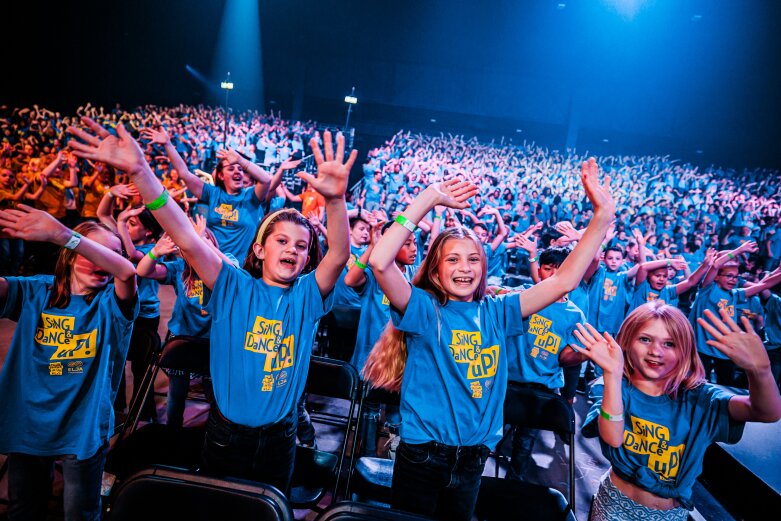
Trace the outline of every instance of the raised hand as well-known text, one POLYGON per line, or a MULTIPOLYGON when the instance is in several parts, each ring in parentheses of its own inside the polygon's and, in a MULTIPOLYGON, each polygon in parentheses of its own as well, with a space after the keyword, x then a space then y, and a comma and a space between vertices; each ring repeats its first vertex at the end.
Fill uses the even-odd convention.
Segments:
POLYGON ((574 332, 575 337, 581 342, 582 346, 571 346, 578 352, 584 355, 600 367, 607 374, 623 374, 624 361, 622 348, 618 345, 610 334, 606 332, 602 335, 592 326, 586 322, 585 326, 582 324, 577 324, 577 328, 574 332))
POLYGON ((136 188, 132 185, 119 184, 113 186, 109 188, 109 192, 116 198, 126 200, 130 197, 137 196, 138 192, 136 188))
POLYGON ((81 117, 82 123, 88 127, 89 131, 71 126, 66 131, 85 142, 83 143, 71 139, 68 143, 76 156, 91 160, 104 162, 120 170, 127 172, 132 175, 148 167, 145 160, 143 151, 138 144, 127 131, 122 123, 116 126, 117 136, 112 135, 104 128, 88 117, 81 117))
POLYGON ((436 198, 435 205, 443 206, 456 209, 464 209, 469 207, 468 200, 478 193, 478 188, 470 182, 464 181, 460 181, 456 178, 430 185, 427 189, 432 191, 436 198))
POLYGON ((140 135, 141 139, 150 140, 152 143, 164 145, 170 143, 170 136, 161 124, 158 130, 151 128, 145 128, 141 130, 140 135))
POLYGON ((156 257, 160 257, 174 253, 179 251, 179 249, 173 241, 168 234, 163 234, 151 250, 156 257))
POLYGON ((280 166, 283 170, 288 170, 292 169, 296 167, 300 164, 302 160, 298 159, 300 160, 288 160, 281 163, 280 166))
POLYGON ((317 212, 309 212, 306 217, 310 222, 310 223, 316 227, 318 227, 321 223, 319 216, 317 212))
POLYGON ((117 222, 123 222, 127 221, 131 217, 137 216, 144 211, 145 207, 144 206, 140 206, 135 208, 129 207, 120 212, 117 218, 117 222))
POLYGON ((227 160, 229 164, 239 163, 243 158, 236 150, 228 148, 230 149, 221 149, 216 152, 216 157, 220 160, 227 160))
POLYGON ((207 229, 207 224, 206 220, 204 216, 200 214, 196 214, 195 219, 190 218, 190 221, 194 229, 199 236, 199 237, 204 238, 206 234, 205 233, 206 227, 207 229))
POLYGON ((757 252, 759 248, 758 247, 757 243, 754 241, 749 241, 747 242, 742 244, 739 248, 741 252, 753 253, 757 252))
POLYGON ((581 166, 581 180, 587 196, 594 208, 595 213, 601 211, 609 215, 615 215, 615 203, 610 192, 610 176, 605 175, 604 180, 600 185, 599 178, 599 168, 594 158, 590 158, 587 162, 583 162, 581 166))
POLYGON ((562 221, 555 224, 554 227, 555 229, 569 240, 569 242, 579 241, 582 236, 582 232, 576 230, 570 221, 562 221))
POLYGON ((698 324, 712 336, 713 340, 706 340, 707 344, 717 349, 727 356, 738 366, 748 372, 750 371, 759 372, 769 370, 770 362, 762 340, 755 332, 749 320, 745 317, 741 317, 743 328, 742 330, 723 308, 720 312, 721 318, 717 317, 711 310, 706 310, 704 314, 708 321, 701 317, 697 319, 698 324))
POLYGON ((350 171, 357 157, 357 150, 352 150, 346 162, 344 160, 345 143, 343 134, 338 132, 336 149, 334 153, 331 131, 325 131, 323 135, 323 149, 321 150, 316 137, 311 138, 310 143, 317 166, 317 177, 301 171, 295 175, 307 182, 319 193, 327 199, 340 198, 345 196, 350 171))
POLYGON ((537 250, 537 236, 530 238, 522 234, 514 236, 514 240, 516 247, 526 250, 529 254, 532 257, 536 256, 537 250))
POLYGON ((689 268, 688 264, 684 259, 680 258, 676 258, 671 260, 671 266, 677 271, 685 271, 689 268))
POLYGON ((20 203, 16 208, 0 211, 0 230, 14 238, 30 241, 52 242, 63 246, 71 236, 71 231, 47 212, 35 209, 20 203))

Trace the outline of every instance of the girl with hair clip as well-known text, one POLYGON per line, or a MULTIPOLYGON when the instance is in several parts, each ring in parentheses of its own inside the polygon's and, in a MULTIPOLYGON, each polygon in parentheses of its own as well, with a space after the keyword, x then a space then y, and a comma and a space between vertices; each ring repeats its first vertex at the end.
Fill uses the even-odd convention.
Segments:
POLYGON ((53 276, 16 277, 0 278, 0 317, 18 322, 0 377, 0 452, 8 455, 9 520, 46 519, 55 460, 61 460, 64 483, 64 511, 66 520, 100 520, 102 472, 109 440, 114 428, 113 404, 128 349, 131 330, 139 309, 133 265, 123 257, 120 239, 104 225, 86 221, 71 231, 46 212, 20 205, 15 209, 0 211, 0 228, 10 236, 29 241, 46 241, 61 247, 53 276))
POLYGON ((596 253, 615 211, 608 189, 609 179, 599 185, 597 164, 593 159, 582 165, 582 183, 596 213, 578 245, 556 274, 525 292, 487 298, 485 250, 472 231, 462 228, 447 229, 437 236, 410 286, 394 259, 419 220, 437 205, 460 209, 468 207, 468 199, 478 191, 472 184, 454 179, 428 186, 384 234, 370 256, 373 273, 391 305, 391 322, 370 355, 363 373, 374 386, 401 392, 401 441, 397 450, 392 485, 394 507, 450 520, 471 519, 486 458, 503 434, 503 405, 507 382, 506 337, 524 334, 522 318, 541 310, 575 288, 596 253))
POLYGON ((583 426, 583 435, 593 437, 599 435, 603 454, 611 462, 611 468, 603 477, 592 505, 591 521, 625 520, 686 520, 692 507, 692 487, 701 470, 705 451, 712 442, 738 443, 746 421, 775 422, 781 417, 781 399, 770 370, 770 363, 761 339, 756 335, 748 319, 741 317, 743 328, 739 327, 725 310, 720 311, 721 319, 708 309, 697 323, 713 336, 708 344, 723 353, 746 372, 749 386, 749 395, 736 395, 706 382, 704 369, 696 350, 694 332, 686 316, 678 309, 660 302, 653 302, 639 306, 624 320, 616 340, 608 333, 601 334, 589 324, 579 324, 576 335, 582 345, 575 348, 602 368, 604 373, 604 395, 591 407, 583 426))
POLYGON ((344 137, 339 133, 335 153, 330 132, 323 133, 324 154, 314 138, 311 143, 318 168, 317 177, 304 173, 297 174, 317 189, 326 199, 329 251, 322 259, 315 231, 307 219, 295 210, 281 210, 263 218, 242 270, 231 266, 198 236, 182 210, 172 201, 145 161, 143 152, 122 125, 118 125, 116 138, 89 118, 82 118, 91 131, 69 127, 69 131, 85 143, 72 142, 73 149, 82 157, 106 162, 129 173, 142 198, 203 282, 205 307, 212 317, 210 363, 215 400, 210 412, 202 457, 204 470, 211 473, 236 476, 268 483, 284 491, 288 491, 294 463, 296 430, 296 404, 303 391, 318 320, 331 308, 333 286, 349 256, 348 223, 344 196, 350 170, 358 154, 354 150, 344 163, 344 137))

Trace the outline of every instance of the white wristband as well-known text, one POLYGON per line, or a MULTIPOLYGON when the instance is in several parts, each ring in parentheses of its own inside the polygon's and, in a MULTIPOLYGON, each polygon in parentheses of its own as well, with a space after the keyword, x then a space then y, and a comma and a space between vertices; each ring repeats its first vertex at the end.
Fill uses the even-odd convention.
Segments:
POLYGON ((63 247, 67 249, 73 250, 74 249, 80 244, 82 236, 78 233, 77 232, 73 232, 73 234, 63 247))

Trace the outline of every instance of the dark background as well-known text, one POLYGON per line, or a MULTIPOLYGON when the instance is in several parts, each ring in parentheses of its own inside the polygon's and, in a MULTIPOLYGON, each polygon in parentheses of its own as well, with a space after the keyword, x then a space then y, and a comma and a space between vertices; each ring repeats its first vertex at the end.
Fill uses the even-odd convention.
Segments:
MULTIPOLYGON (((357 135, 356 146, 364 151, 400 128, 433 132, 457 131, 486 139, 530 141, 561 150, 569 143, 593 153, 660 153, 706 165, 781 168, 781 60, 779 43, 781 2, 754 0, 705 0, 477 1, 266 0, 258 4, 262 49, 263 93, 242 91, 243 68, 260 65, 241 62, 247 49, 232 48, 233 107, 281 110, 283 116, 343 125, 347 108, 342 99, 354 85, 359 102, 350 118, 357 135)), ((7 5, 1 18, 3 74, 0 104, 25 107, 34 103, 70 113, 83 103, 130 107, 142 104, 221 104, 225 98, 216 86, 225 75, 226 56, 217 56, 224 8, 251 5, 252 0, 173 0, 50 4, 34 0, 7 5), (209 88, 186 70, 187 64, 212 82, 209 88)))

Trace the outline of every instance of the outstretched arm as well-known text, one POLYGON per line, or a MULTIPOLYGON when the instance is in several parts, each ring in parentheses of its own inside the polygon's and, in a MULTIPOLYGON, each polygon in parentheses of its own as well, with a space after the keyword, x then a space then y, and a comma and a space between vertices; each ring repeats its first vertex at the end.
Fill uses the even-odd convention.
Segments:
POLYGON ((619 420, 611 420, 600 414, 598 421, 599 435, 604 442, 613 447, 620 447, 623 442, 624 423, 623 419, 624 407, 621 389, 622 385, 624 366, 624 360, 622 350, 609 333, 601 334, 587 322, 585 326, 579 323, 574 334, 583 346, 570 346, 575 350, 591 360, 603 370, 604 390, 600 412, 604 411, 609 416, 617 416, 623 418, 619 420))
MULTIPOLYGON (((0 229, 12 237, 31 241, 50 242, 59 246, 63 246, 73 237, 74 232, 62 224, 46 212, 34 209, 25 205, 19 205, 16 209, 0 211, 0 229)), ((134 301, 136 292, 135 267, 117 251, 108 248, 86 237, 82 237, 74 251, 96 265, 105 270, 114 276, 115 292, 118 300, 122 303, 129 303, 134 301)))
POLYGON ((586 270, 593 259, 611 222, 615 216, 615 204, 609 190, 610 179, 608 175, 601 185, 598 179, 598 166, 592 157, 588 162, 583 163, 581 169, 581 177, 584 189, 594 208, 594 215, 577 246, 568 256, 554 275, 520 294, 521 311, 524 318, 555 302, 578 286, 586 270))
POLYGON ((200 198, 202 193, 204 182, 201 178, 189 171, 186 163, 171 142, 170 137, 161 124, 158 129, 146 128, 141 131, 141 138, 150 140, 154 143, 163 145, 167 156, 171 162, 171 166, 178 171, 180 177, 186 184, 188 189, 195 197, 200 198))
POLYGON ((746 317, 741 317, 743 330, 736 324, 725 310, 720 310, 721 320, 711 310, 705 310, 705 318, 697 318, 698 323, 714 338, 706 342, 730 358, 736 365, 745 371, 748 379, 749 394, 745 396, 733 396, 729 402, 729 414, 732 419, 740 421, 776 422, 781 416, 781 397, 770 368, 770 363, 765 347, 746 317))
POLYGON ((713 264, 716 254, 716 250, 709 250, 706 254, 705 258, 697 269, 687 277, 687 279, 675 285, 676 291, 676 295, 680 295, 694 287, 701 281, 703 276, 706 274, 713 264))
MULTIPOLYGON (((377 281, 393 307, 404 313, 411 296, 411 288, 395 261, 395 257, 411 233, 409 229, 400 224, 397 220, 385 233, 371 254, 370 261, 377 281)), ((400 216, 401 220, 417 223, 433 208, 438 205, 454 208, 466 208, 468 205, 466 201, 477 193, 477 187, 467 182, 459 182, 456 178, 442 183, 430 185, 422 192, 414 200, 400 216)))
POLYGON ((219 151, 216 156, 220 160, 226 160, 230 163, 236 163, 255 181, 254 192, 256 198, 261 202, 265 201, 269 188, 271 182, 271 178, 267 172, 252 161, 250 161, 233 149, 219 151))
POLYGON ((323 133, 323 151, 314 137, 310 142, 318 169, 316 177, 300 171, 298 176, 309 184, 326 199, 325 208, 328 221, 327 234, 329 249, 315 271, 315 277, 321 294, 324 298, 333 288, 349 258, 350 251, 349 228, 345 198, 350 170, 357 156, 357 150, 352 150, 346 161, 344 160, 345 142, 343 134, 338 132, 335 153, 332 144, 332 137, 329 131, 323 133))
POLYGON ((168 193, 146 163, 142 150, 122 124, 117 125, 117 136, 113 136, 105 129, 89 118, 83 117, 82 121, 90 131, 69 126, 68 131, 83 141, 83 143, 71 140, 70 145, 77 156, 106 163, 129 174, 135 187, 147 205, 154 202, 153 214, 163 228, 180 248, 184 256, 208 288, 213 288, 223 262, 218 255, 202 241, 191 225, 187 217, 176 202, 166 197, 168 193))

